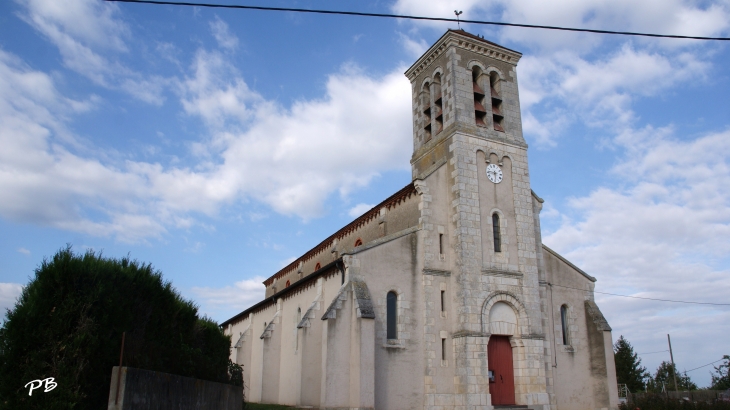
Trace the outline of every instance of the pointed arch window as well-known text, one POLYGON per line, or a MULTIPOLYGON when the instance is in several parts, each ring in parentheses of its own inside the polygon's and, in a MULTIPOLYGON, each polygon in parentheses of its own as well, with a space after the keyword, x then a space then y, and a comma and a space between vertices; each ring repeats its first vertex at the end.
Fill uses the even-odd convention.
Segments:
POLYGON ((287 286, 287 288, 291 285, 290 280, 287 280, 285 286, 286 288, 287 286))
POLYGON ((495 213, 492 216, 493 233, 494 245, 494 252, 501 252, 501 234, 499 214, 495 213))
POLYGON ((314 269, 316 271, 320 270, 321 268, 321 264, 319 263, 317 263, 314 269))
POLYGON ((358 238, 355 243, 354 246, 357 247, 363 245, 362 239, 358 238))
POLYGON ((393 339, 397 339, 397 295, 394 291, 390 291, 387 295, 386 301, 387 309, 387 339, 391 340, 393 339))
POLYGON ((567 305, 562 305, 560 311, 561 316, 562 334, 563 345, 568 345, 570 344, 568 328, 568 309, 567 305))

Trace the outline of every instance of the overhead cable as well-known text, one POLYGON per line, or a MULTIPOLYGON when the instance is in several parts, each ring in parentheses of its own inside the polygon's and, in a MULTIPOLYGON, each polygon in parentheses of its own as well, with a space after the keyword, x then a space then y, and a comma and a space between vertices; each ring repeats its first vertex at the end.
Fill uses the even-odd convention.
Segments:
POLYGON ((720 359, 702 366, 700 366, 696 368, 689 370, 684 371, 686 372, 690 372, 701 368, 706 367, 715 363, 719 362, 723 360, 725 360, 725 358, 721 358, 723 359, 720 359))
POLYGON ((723 306, 730 306, 730 303, 697 302, 693 301, 689 301, 673 300, 653 298, 634 296, 618 294, 596 291, 589 291, 589 290, 572 287, 554 284, 549 285, 554 286, 565 288, 590 292, 614 296, 647 300, 648 300, 677 303, 692 304, 704 305, 723 306))
POLYGON ((373 13, 331 10, 290 8, 261 6, 209 3, 201 3, 154 0, 104 0, 108 2, 141 3, 146 4, 220 8, 291 12, 356 16, 389 18, 430 21, 461 22, 474 24, 554 30, 603 34, 650 37, 659 38, 728 41, 730 37, 715 37, 693 36, 675 35, 633 32, 564 27, 500 22, 475 20, 404 15, 379 13, 373 13))
POLYGON ((659 351, 644 353, 637 353, 637 355, 646 355, 650 354, 659 353, 667 352, 670 350, 661 350, 663 351, 659 351))

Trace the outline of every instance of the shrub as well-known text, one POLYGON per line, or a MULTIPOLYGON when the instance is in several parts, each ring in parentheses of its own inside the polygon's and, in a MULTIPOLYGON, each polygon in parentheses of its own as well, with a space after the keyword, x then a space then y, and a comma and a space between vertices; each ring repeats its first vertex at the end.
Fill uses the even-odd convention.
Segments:
POLYGON ((0 406, 6 409, 93 409, 106 408, 112 367, 119 364, 122 332, 126 332, 123 365, 219 382, 229 382, 229 356, 230 340, 212 320, 198 316, 195 303, 183 299, 153 266, 125 258, 119 259, 106 258, 99 253, 74 254, 69 246, 55 254, 51 260, 44 260, 29 283, 23 290, 13 310, 9 310, 0 332, 0 406), (39 388, 30 397, 24 385, 30 381, 54 377, 57 388, 45 393, 39 388))

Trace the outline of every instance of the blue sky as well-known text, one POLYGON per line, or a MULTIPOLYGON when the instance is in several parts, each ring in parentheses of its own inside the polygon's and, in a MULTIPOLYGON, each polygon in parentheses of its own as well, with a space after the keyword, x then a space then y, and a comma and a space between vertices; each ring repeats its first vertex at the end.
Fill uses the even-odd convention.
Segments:
MULTIPOLYGON (((43 259, 69 243, 79 252, 91 248, 113 257, 127 256, 154 264, 183 295, 196 301, 204 313, 221 322, 263 297, 262 280, 410 181, 409 159, 412 151, 409 84, 402 72, 452 24, 288 13, 109 3, 92 0, 21 0, 0 2, 0 300, 2 308, 11 307, 18 293, 43 259)), ((730 80, 730 49, 721 42, 651 39, 463 25, 465 29, 523 53, 518 72, 525 137, 528 142, 533 189, 547 200, 542 215, 543 241, 598 279, 597 291, 666 299, 728 303, 730 290, 730 80)), ((341 2, 267 1, 272 6, 452 17, 456 8, 468 19, 705 36, 730 36, 730 1, 674 0, 631 1, 538 0, 341 2)), ((595 295, 617 336, 624 335, 640 353, 666 349, 666 333, 671 333, 677 367, 688 370, 730 354, 730 307, 686 305, 595 295)), ((666 353, 641 356, 651 371, 669 357, 666 353)), ((709 384, 709 367, 689 373, 701 386, 709 384)))

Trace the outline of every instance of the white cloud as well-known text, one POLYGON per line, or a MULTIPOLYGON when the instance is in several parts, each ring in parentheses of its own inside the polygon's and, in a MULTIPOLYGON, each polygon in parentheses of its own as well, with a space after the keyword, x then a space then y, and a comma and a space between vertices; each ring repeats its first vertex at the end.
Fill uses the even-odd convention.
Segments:
POLYGON ((192 291, 196 296, 196 300, 200 300, 202 309, 206 311, 215 311, 223 309, 229 311, 234 310, 241 311, 264 299, 265 287, 262 282, 267 278, 257 276, 250 279, 246 279, 235 283, 231 286, 226 286, 222 288, 198 287, 193 287, 192 291))
POLYGON ((29 250, 21 247, 21 248, 16 249, 18 250, 16 251, 25 255, 29 255, 32 253, 29 250))
POLYGON ((427 49, 428 51, 429 46, 424 39, 420 38, 416 40, 407 35, 402 33, 398 33, 400 42, 403 47, 410 57, 414 59, 419 58, 427 49))
POLYGON ((234 51, 238 46, 239 41, 237 37, 229 31, 228 25, 222 20, 217 16, 215 20, 210 22, 210 27, 213 34, 220 47, 225 49, 229 51, 234 51))
MULTIPOLYGON (((730 289, 730 272, 727 268, 730 240, 730 192, 726 189, 730 184, 730 130, 687 141, 674 138, 670 129, 655 129, 648 127, 637 131, 624 131, 613 142, 626 153, 611 171, 618 183, 613 187, 600 187, 585 197, 573 198, 564 212, 562 225, 554 232, 544 235, 543 241, 599 279, 596 290, 651 298, 705 302, 727 303, 727 294, 730 289)), ((730 312, 727 307, 697 306, 635 300, 597 295, 604 311, 614 328, 614 335, 623 334, 648 346, 665 342, 665 333, 671 333, 674 341, 697 354, 691 355, 685 350, 685 359, 700 361, 722 353, 715 338, 730 333, 730 312)), ((704 364, 690 362, 687 367, 704 364)))
POLYGON ((0 319, 4 320, 5 314, 7 309, 13 309, 18 298, 22 291, 23 287, 21 284, 13 283, 0 283, 0 319))
MULTIPOLYGON (((418 0, 397 0, 392 7, 395 13, 448 18, 455 18, 454 9, 464 11, 460 18, 470 20, 493 20, 515 23, 654 33, 703 36, 716 36, 727 31, 730 26, 730 5, 716 2, 711 3, 688 0, 650 0, 638 2, 630 0, 596 1, 570 0, 558 0, 547 2, 540 0, 495 0, 491 1, 461 0, 422 2, 418 0)), ((500 42, 511 41, 547 49, 563 49, 568 43, 571 50, 589 51, 605 39, 603 35, 520 28, 506 28, 501 31, 500 42)), ((697 44, 691 41, 666 41, 653 39, 640 41, 670 47, 697 44)), ((440 29, 453 28, 454 24, 417 20, 416 25, 440 29)), ((462 25, 468 30, 478 32, 484 26, 462 25)))
POLYGON ((55 30, 66 33, 87 45, 99 48, 108 48, 120 51, 128 51, 124 40, 130 36, 128 26, 119 19, 119 9, 115 4, 90 0, 70 0, 62 2, 51 0, 15 0, 27 8, 29 15, 25 17, 30 19, 35 26, 44 30, 46 35, 50 35, 49 30, 55 30))
MULTIPOLYGON (((307 219, 321 215, 323 201, 334 191, 346 196, 353 188, 366 185, 381 170, 404 168, 410 148, 410 87, 399 68, 380 79, 371 78, 352 66, 347 66, 327 79, 325 97, 316 100, 295 102, 290 110, 264 99, 249 90, 244 81, 226 68, 220 54, 206 57, 205 63, 196 64, 196 75, 186 81, 188 98, 183 101, 188 113, 200 116, 210 126, 212 138, 208 147, 218 149, 222 163, 204 177, 201 173, 181 173, 174 178, 185 197, 197 201, 214 200, 216 204, 241 195, 250 196, 269 205, 278 212, 307 219), (191 195, 191 190, 202 189, 205 184, 207 192, 191 195), (227 124, 225 129, 220 129, 220 124, 227 124)), ((166 176, 151 172, 147 175, 160 190, 168 189, 173 180, 157 183, 156 178, 166 176)))
POLYGON ((525 56, 519 64, 521 107, 524 112, 523 119, 524 133, 542 146, 555 146, 557 135, 574 121, 581 121, 590 126, 599 127, 609 125, 613 128, 627 127, 635 121, 636 117, 633 110, 633 101, 637 98, 653 96, 691 78, 696 81, 702 81, 711 66, 692 54, 681 52, 674 55, 668 55, 637 49, 627 43, 613 53, 591 62, 571 52, 554 53, 550 57, 534 56, 525 56))
POLYGON ((125 23, 121 20, 117 6, 110 3, 91 0, 72 0, 61 2, 49 0, 18 0, 28 11, 21 16, 25 21, 45 36, 58 48, 66 67, 85 76, 97 84, 109 88, 121 90, 147 103, 159 105, 164 101, 163 90, 171 84, 171 80, 158 76, 139 73, 105 54, 125 53, 129 50, 125 40, 130 37, 129 30, 125 23))
POLYGON ((356 218, 360 216, 366 212, 374 207, 375 205, 363 203, 360 203, 351 208, 348 212, 348 215, 351 217, 356 218))
POLYGON ((171 227, 186 228, 198 223, 189 214, 196 211, 214 217, 223 205, 253 197, 283 214, 311 218, 322 214, 324 201, 334 192, 345 195, 355 188, 367 184, 379 171, 406 167, 410 145, 410 88, 400 68, 382 78, 371 78, 351 65, 328 77, 325 95, 320 99, 296 102, 289 110, 251 91, 235 69, 219 53, 197 52, 191 76, 181 83, 181 100, 187 113, 203 120, 210 130, 209 138, 198 141, 199 162, 187 167, 137 161, 113 162, 87 142, 81 143, 66 127, 70 118, 94 105, 93 98, 86 102, 71 100, 59 94, 51 77, 27 66, 16 57, 0 51, 0 143, 0 186, 6 200, 0 203, 0 214, 7 218, 100 236, 113 236, 122 241, 135 242, 162 237, 171 227))

